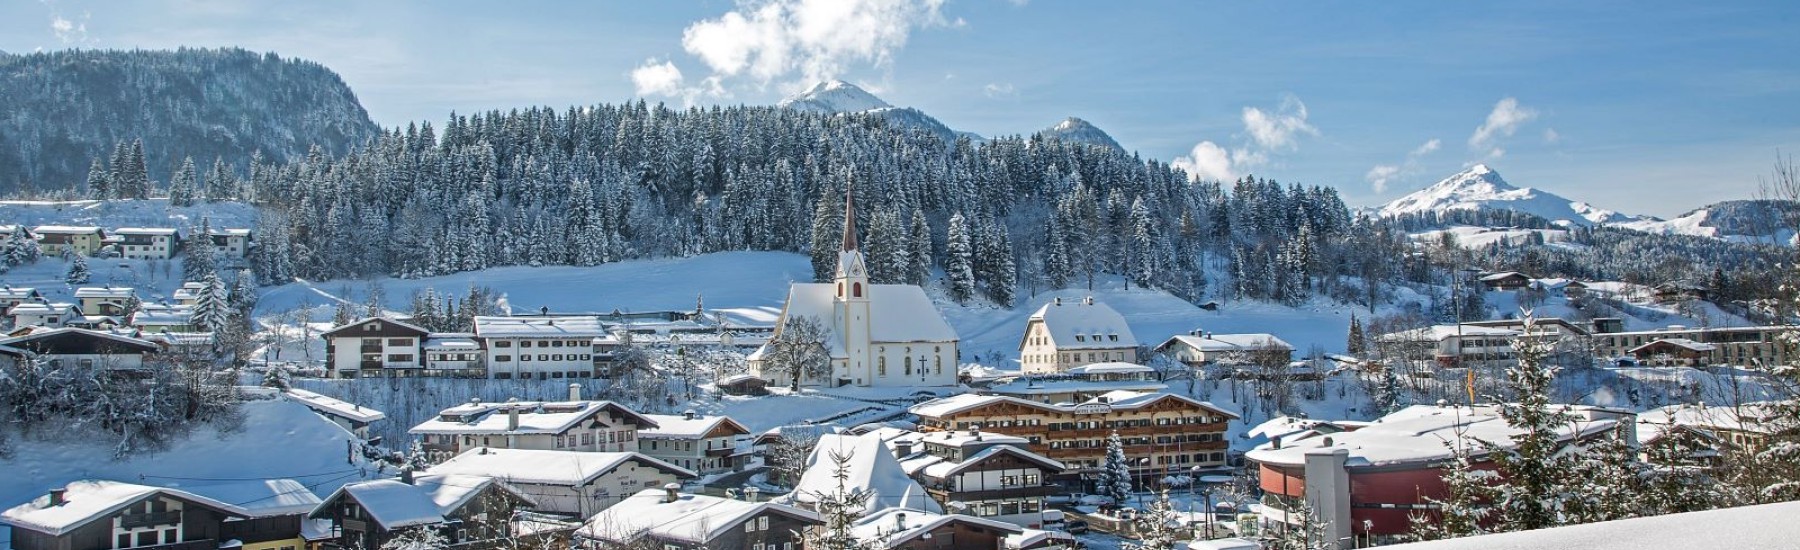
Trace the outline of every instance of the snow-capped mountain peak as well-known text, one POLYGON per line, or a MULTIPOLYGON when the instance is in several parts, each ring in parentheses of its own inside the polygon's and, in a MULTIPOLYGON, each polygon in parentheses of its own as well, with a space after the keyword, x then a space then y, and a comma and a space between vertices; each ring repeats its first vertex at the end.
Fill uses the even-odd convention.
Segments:
POLYGON ((1057 124, 1040 132, 1039 135, 1046 138, 1106 147, 1122 150, 1124 149, 1107 133, 1090 123, 1078 117, 1068 117, 1057 124))
POLYGON ((1442 212, 1456 210, 1511 210, 1534 215, 1562 224, 1583 226, 1628 222, 1642 218, 1623 214, 1528 187, 1522 188, 1507 183, 1497 171, 1484 164, 1476 164, 1430 186, 1395 200, 1382 207, 1379 214, 1390 217, 1428 212, 1442 212))
POLYGON ((886 102, 856 85, 842 80, 831 80, 818 83, 804 91, 784 99, 778 105, 785 108, 803 111, 826 113, 860 112, 893 107, 886 102))

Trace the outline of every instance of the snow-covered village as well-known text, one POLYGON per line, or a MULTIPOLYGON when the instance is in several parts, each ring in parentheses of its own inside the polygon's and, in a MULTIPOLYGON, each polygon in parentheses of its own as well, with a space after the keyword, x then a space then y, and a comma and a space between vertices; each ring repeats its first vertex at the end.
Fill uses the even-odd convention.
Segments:
POLYGON ((1541 3, 1484 7, 1417 3, 1280 6, 1155 1, 1122 5, 930 0, 770 0, 692 4, 513 5, 49 0, 0 7, 0 473, 0 550, 1199 550, 1795 548, 1800 510, 1800 186, 1795 120, 1793 4, 1623 9, 1541 3))

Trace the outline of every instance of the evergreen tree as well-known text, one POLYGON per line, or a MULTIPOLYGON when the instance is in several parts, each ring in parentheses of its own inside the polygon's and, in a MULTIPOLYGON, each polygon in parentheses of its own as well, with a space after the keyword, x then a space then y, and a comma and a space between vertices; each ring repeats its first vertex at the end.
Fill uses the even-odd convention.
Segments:
POLYGON ((90 279, 90 275, 89 268, 85 259, 83 256, 76 254, 70 264, 65 276, 65 282, 72 285, 87 284, 90 279))
POLYGON ((959 304, 965 303, 974 295, 976 282, 973 270, 972 256, 973 252, 969 227, 961 213, 957 213, 950 218, 946 251, 945 269, 950 283, 949 296, 959 304))
POLYGON ((809 249, 816 282, 828 282, 833 280, 838 261, 838 254, 841 248, 844 226, 843 210, 844 200, 830 185, 821 186, 821 195, 815 203, 810 244, 809 249))
MULTIPOLYGON (((1552 405, 1550 398, 1555 369, 1546 364, 1550 343, 1539 337, 1527 336, 1513 339, 1518 365, 1508 370, 1508 387, 1515 400, 1500 404, 1500 416, 1517 434, 1513 436, 1510 447, 1488 443, 1494 460, 1505 481, 1500 487, 1496 506, 1501 529, 1509 531, 1540 529, 1560 524, 1558 505, 1567 497, 1572 476, 1569 460, 1558 454, 1562 446, 1560 434, 1570 426, 1571 418, 1566 405, 1552 405)), ((1522 334, 1536 335, 1534 317, 1527 313, 1522 334)))
POLYGON ((205 180, 204 199, 209 202, 231 200, 237 198, 239 186, 240 184, 222 157, 217 157, 205 180))
POLYGON ((1572 454, 1569 484, 1573 486, 1562 506, 1563 522, 1575 524, 1617 520, 1640 516, 1647 512, 1645 497, 1648 467, 1640 460, 1638 450, 1627 444, 1624 429, 1636 429, 1635 425, 1620 424, 1614 427, 1612 433, 1601 436, 1598 440, 1584 445, 1572 454))
POLYGON ((29 237, 22 223, 8 236, 5 249, 7 265, 16 266, 34 263, 41 258, 41 250, 36 240, 29 237))
POLYGON ((226 331, 229 327, 232 315, 229 296, 225 285, 216 272, 207 272, 200 281, 201 287, 193 308, 192 323, 196 329, 218 335, 226 331))
POLYGON ((1004 307, 1012 307, 1018 287, 1017 268, 1013 255, 1009 237, 1004 226, 996 226, 991 237, 993 244, 991 252, 994 256, 988 259, 990 266, 986 287, 988 297, 997 305, 1004 307))
POLYGON ((1124 544, 1124 548, 1134 550, 1177 550, 1185 547, 1179 541, 1190 537, 1190 532, 1182 527, 1185 523, 1170 499, 1168 490, 1165 486, 1161 492, 1159 498, 1150 503, 1147 510, 1133 519, 1136 530, 1137 542, 1124 544))
POLYGON ((96 199, 104 200, 113 198, 115 191, 110 173, 114 170, 101 158, 97 157, 93 159, 86 181, 87 196, 96 199))
POLYGON ((212 244, 210 222, 203 218, 201 227, 188 239, 184 248, 183 273, 183 281, 204 281, 206 276, 210 274, 217 277, 217 268, 216 251, 212 244))
POLYGON ((133 199, 145 199, 149 197, 151 185, 142 140, 134 140, 127 151, 122 171, 124 178, 118 184, 120 198, 133 199))
POLYGON ((1133 486, 1131 466, 1124 452, 1122 440, 1117 432, 1113 431, 1107 439, 1105 457, 1099 476, 1099 490, 1105 495, 1111 498, 1115 504, 1122 506, 1127 504, 1133 492, 1133 486))
POLYGON ((196 194, 199 190, 198 176, 195 166, 191 158, 185 158, 183 162, 170 176, 169 195, 169 205, 174 206, 189 206, 193 205, 196 194))
POLYGON ((229 295, 228 302, 232 311, 240 326, 248 328, 256 306, 259 300, 259 292, 252 273, 246 269, 240 269, 236 273, 229 295))
POLYGON ((1366 340, 1361 322, 1354 313, 1350 321, 1346 345, 1346 353, 1353 357, 1364 358, 1366 349, 1366 340))
POLYGON ((910 254, 908 273, 906 283, 917 285, 924 285, 929 281, 932 264, 932 233, 928 222, 922 209, 914 209, 911 217, 909 250, 910 254))

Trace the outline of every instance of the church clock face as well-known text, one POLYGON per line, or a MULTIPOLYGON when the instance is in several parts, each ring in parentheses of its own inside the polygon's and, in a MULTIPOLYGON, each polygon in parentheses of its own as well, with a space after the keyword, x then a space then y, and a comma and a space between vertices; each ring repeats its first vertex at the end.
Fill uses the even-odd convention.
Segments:
POLYGON ((862 265, 859 263, 853 263, 849 268, 849 274, 852 276, 860 277, 864 275, 862 265))

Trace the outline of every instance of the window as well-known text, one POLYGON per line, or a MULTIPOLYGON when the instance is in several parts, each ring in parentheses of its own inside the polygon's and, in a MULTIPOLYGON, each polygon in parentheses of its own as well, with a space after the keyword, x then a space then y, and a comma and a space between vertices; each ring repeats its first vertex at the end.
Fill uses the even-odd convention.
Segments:
POLYGON ((115 548, 131 548, 131 534, 120 534, 116 536, 115 544, 115 548))
POLYGON ((863 297, 862 286, 860 282, 856 283, 853 283, 852 287, 853 291, 853 297, 863 297))
POLYGON ((886 376, 887 372, 887 364, 886 357, 877 357, 878 376, 886 376))
POLYGON ((501 340, 494 343, 496 348, 508 348, 512 347, 512 341, 501 340))
POLYGON ((527 340, 523 340, 519 342, 519 347, 524 348, 528 347, 532 347, 533 341, 527 340))
POLYGON ((752 533, 757 531, 757 524, 754 520, 750 520, 745 522, 745 531, 748 533, 752 533))
POLYGON ((913 361, 911 357, 904 357, 904 374, 907 376, 911 376, 913 372, 913 361))
POLYGON ((541 361, 548 361, 549 359, 549 355, 547 354, 539 354, 538 356, 538 360, 541 361))
POLYGON ((510 362, 513 358, 509 355, 496 355, 495 358, 496 362, 510 362))
POLYGON ((391 354, 386 357, 389 363, 409 363, 414 361, 414 356, 411 354, 391 354))
POLYGON ((166 529, 162 531, 162 544, 173 544, 178 542, 178 535, 176 529, 166 529))
POLYGON ((412 338, 389 338, 386 345, 393 346, 408 346, 412 345, 412 338))
POLYGON ((144 531, 136 533, 135 546, 152 546, 157 544, 158 536, 158 531, 144 531))
POLYGON ((556 340, 548 343, 553 347, 563 347, 564 342, 560 340, 556 340))
POLYGON ((769 520, 767 516, 756 518, 760 529, 765 531, 769 529, 769 520))

